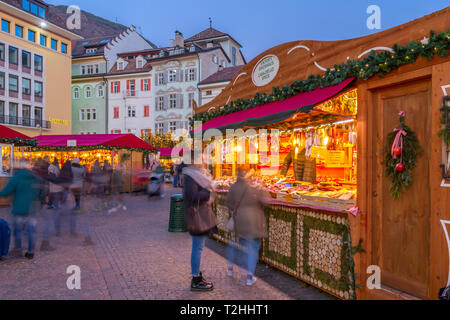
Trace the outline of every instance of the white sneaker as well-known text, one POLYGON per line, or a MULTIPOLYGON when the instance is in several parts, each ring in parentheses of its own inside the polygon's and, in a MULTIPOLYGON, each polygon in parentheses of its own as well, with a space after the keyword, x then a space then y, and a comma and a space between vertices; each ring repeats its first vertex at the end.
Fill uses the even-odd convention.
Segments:
POLYGON ((246 284, 247 286, 251 286, 256 282, 257 278, 253 276, 252 275, 252 279, 248 279, 248 278, 247 276, 246 284))

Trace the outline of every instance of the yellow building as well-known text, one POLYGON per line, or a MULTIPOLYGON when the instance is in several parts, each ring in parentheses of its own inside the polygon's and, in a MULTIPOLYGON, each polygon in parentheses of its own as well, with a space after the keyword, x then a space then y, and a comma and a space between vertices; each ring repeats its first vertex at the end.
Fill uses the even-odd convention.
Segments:
POLYGON ((65 21, 51 13, 52 7, 39 0, 1 0, 0 6, 0 123, 30 136, 71 133, 71 105, 72 99, 71 90, 72 72, 71 61, 72 47, 71 42, 82 38, 67 28, 65 21))

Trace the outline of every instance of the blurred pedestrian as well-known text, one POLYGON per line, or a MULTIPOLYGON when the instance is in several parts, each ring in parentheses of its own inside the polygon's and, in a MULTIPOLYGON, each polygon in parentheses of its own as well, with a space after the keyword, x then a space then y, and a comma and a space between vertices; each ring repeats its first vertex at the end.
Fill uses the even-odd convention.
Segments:
POLYGON ((41 207, 42 196, 43 194, 42 185, 43 181, 35 174, 31 170, 31 164, 25 159, 21 159, 19 169, 0 193, 0 197, 6 197, 13 194, 12 213, 13 219, 14 248, 12 255, 17 257, 22 255, 22 231, 26 230, 28 238, 28 249, 24 256, 32 260, 34 257, 36 238, 37 214, 41 207))
POLYGON ((74 210, 78 212, 81 208, 80 201, 81 203, 81 194, 83 186, 84 180, 86 174, 84 169, 80 164, 80 160, 77 158, 72 161, 72 167, 73 181, 71 186, 71 190, 74 196, 75 200, 75 205, 74 210))
MULTIPOLYGON (((234 220, 234 231, 238 240, 239 238, 246 249, 247 255, 247 266, 246 264, 247 274, 246 285, 251 286, 256 282, 256 277, 254 276, 260 248, 261 239, 267 237, 267 232, 263 207, 265 200, 265 193, 254 188, 249 184, 245 177, 246 172, 243 170, 238 170, 238 175, 236 183, 232 185, 226 199, 226 204, 234 220)), ((227 274, 232 277, 235 254, 235 246, 231 244, 227 247, 228 265, 227 274)))
POLYGON ((184 184, 183 170, 186 166, 183 160, 178 166, 177 168, 178 176, 178 186, 183 188, 184 184))
POLYGON ((117 211, 121 208, 126 212, 127 208, 125 204, 122 192, 123 192, 124 179, 123 175, 123 171, 121 165, 114 170, 112 174, 111 181, 112 195, 114 202, 117 202, 117 206, 113 208, 109 209, 108 214, 110 214, 117 211))
POLYGON ((108 160, 105 160, 104 163, 103 167, 104 185, 104 194, 111 195, 112 191, 111 188, 111 184, 113 169, 108 160))
POLYGON ((192 276, 191 287, 191 291, 211 291, 214 287, 212 282, 206 281, 200 271, 201 257, 207 236, 218 231, 215 216, 212 210, 212 204, 214 200, 214 194, 212 177, 203 169, 201 163, 183 168, 185 187, 183 191, 185 207, 185 214, 189 233, 192 235, 191 267, 192 276))
POLYGON ((72 164, 70 160, 66 160, 68 161, 65 161, 61 169, 61 170, 59 178, 59 183, 63 188, 63 195, 61 203, 65 204, 67 200, 70 189, 71 184, 72 186, 73 179, 72 164))

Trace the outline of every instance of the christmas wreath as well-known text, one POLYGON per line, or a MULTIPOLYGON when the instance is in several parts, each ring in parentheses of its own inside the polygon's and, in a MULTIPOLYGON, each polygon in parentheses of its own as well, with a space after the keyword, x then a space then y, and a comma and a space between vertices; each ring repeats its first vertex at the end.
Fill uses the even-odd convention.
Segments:
POLYGON ((423 152, 416 135, 405 123, 405 112, 401 111, 399 114, 400 118, 400 127, 387 135, 387 143, 385 147, 385 159, 384 163, 386 167, 386 174, 392 181, 390 188, 390 192, 395 200, 399 198, 402 191, 405 191, 412 183, 412 169, 416 166, 417 160, 422 154, 423 152))

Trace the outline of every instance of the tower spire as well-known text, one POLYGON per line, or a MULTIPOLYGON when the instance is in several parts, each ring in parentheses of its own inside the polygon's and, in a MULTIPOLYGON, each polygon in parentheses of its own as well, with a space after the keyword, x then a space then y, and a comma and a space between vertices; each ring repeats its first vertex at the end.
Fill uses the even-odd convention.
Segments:
POLYGON ((212 28, 212 20, 210 16, 209 18, 210 28, 212 28))

